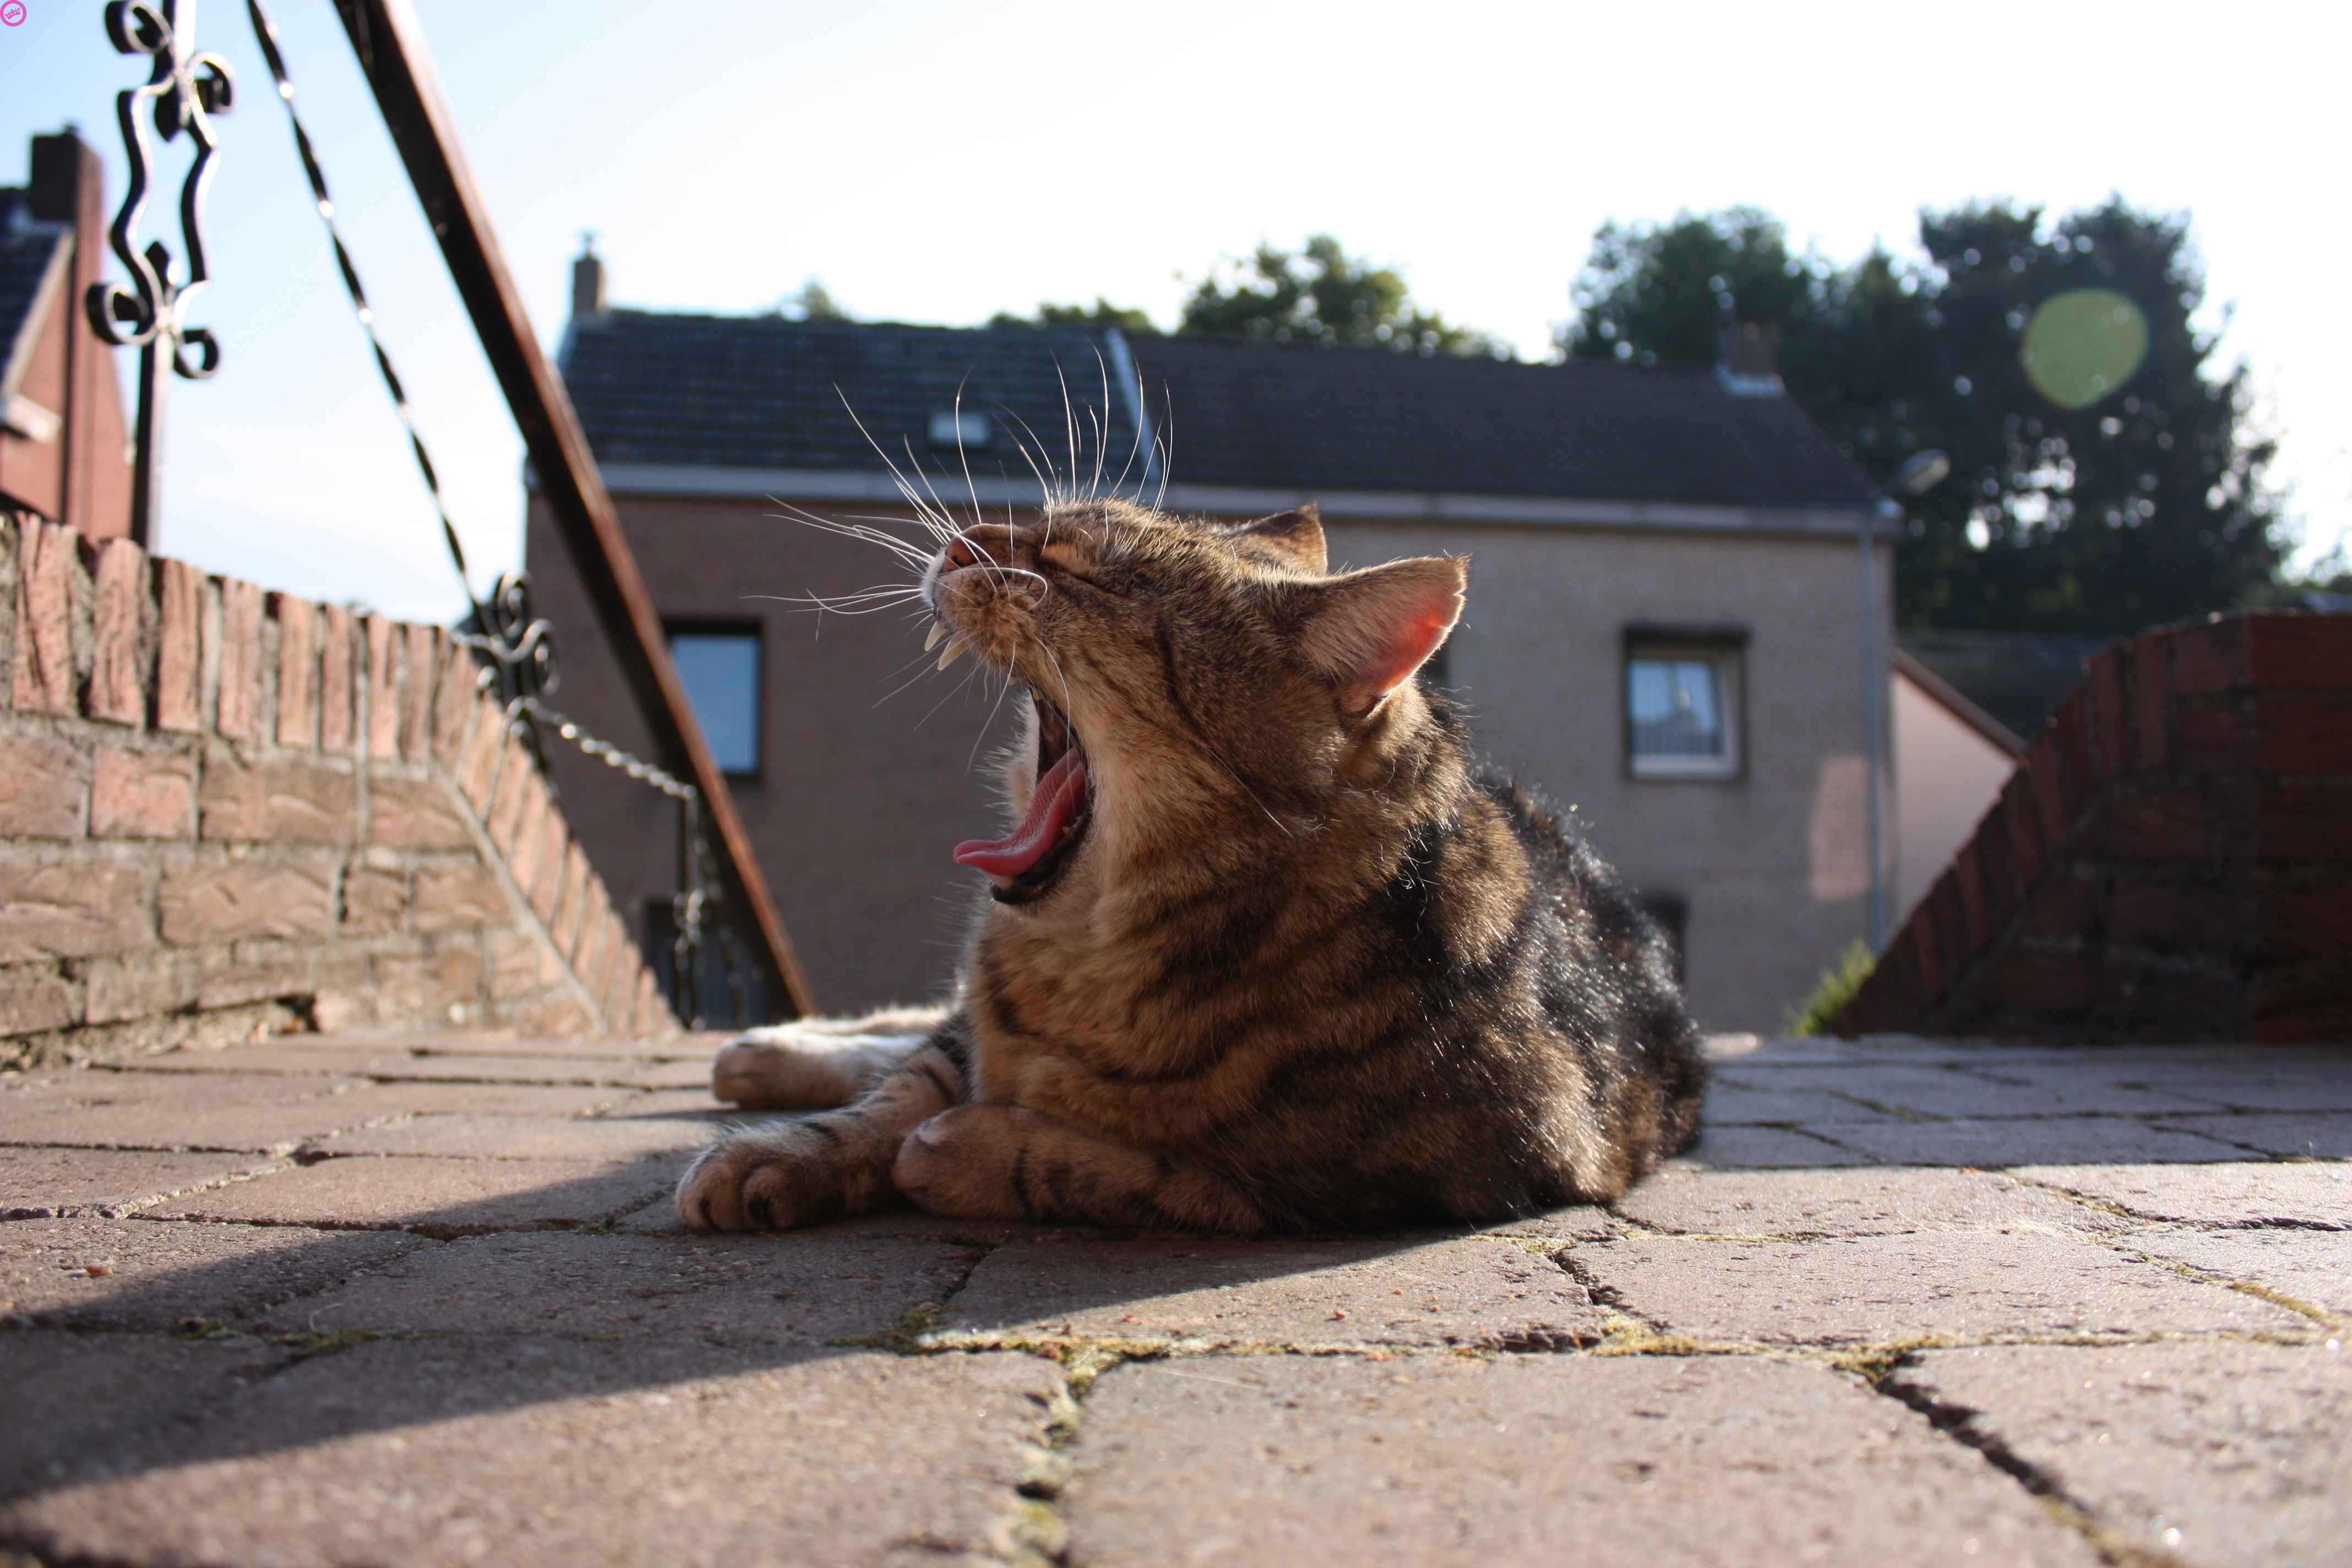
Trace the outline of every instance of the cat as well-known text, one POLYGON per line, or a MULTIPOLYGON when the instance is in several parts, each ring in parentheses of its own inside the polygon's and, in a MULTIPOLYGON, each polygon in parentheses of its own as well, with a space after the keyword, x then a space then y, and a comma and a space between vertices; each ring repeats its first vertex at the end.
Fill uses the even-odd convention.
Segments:
POLYGON ((1334 574, 1313 506, 1237 526, 1180 518, 1134 503, 1100 500, 1050 503, 1034 522, 965 526, 928 563, 920 588, 949 663, 968 652, 1027 689, 1027 711, 1005 773, 1016 826, 953 852, 987 879, 952 998, 941 1006, 758 1029, 720 1049, 713 1067, 718 1097, 753 1108, 840 1108, 734 1132, 699 1154, 676 1191, 680 1217, 695 1229, 787 1228, 907 1199, 943 1215, 1243 1233, 1497 1220, 1577 1201, 1607 1201, 1696 1139, 1706 1068, 1664 939, 1611 868, 1540 799, 1476 765, 1460 710, 1415 678, 1462 613, 1467 562, 1433 556, 1334 574))

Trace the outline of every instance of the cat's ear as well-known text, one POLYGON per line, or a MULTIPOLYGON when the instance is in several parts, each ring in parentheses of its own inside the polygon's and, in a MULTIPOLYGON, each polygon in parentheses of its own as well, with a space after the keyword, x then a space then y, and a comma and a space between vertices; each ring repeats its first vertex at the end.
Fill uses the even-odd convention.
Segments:
POLYGON ((1342 710, 1352 719, 1366 716, 1415 672, 1445 640, 1462 612, 1467 562, 1458 557, 1410 558, 1348 574, 1306 588, 1307 613, 1299 636, 1307 662, 1334 684, 1342 710))
POLYGON ((1296 509, 1244 524, 1234 530, 1234 537, 1246 537, 1270 546, 1306 570, 1320 574, 1328 570, 1327 546, 1317 504, 1308 501, 1296 509))

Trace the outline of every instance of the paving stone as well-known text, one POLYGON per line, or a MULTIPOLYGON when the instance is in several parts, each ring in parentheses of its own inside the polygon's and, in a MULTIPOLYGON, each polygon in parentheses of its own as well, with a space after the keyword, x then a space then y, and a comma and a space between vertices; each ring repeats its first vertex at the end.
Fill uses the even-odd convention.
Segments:
POLYGON ((639 1087, 644 1073, 676 1064, 647 1063, 624 1058, 516 1055, 511 1053, 424 1054, 392 1044, 352 1045, 333 1044, 237 1046, 217 1050, 173 1050, 115 1064, 123 1069, 145 1072, 334 1073, 389 1080, 639 1087))
POLYGON ((1610 1238, 1621 1233, 1623 1227, 1604 1206, 1579 1204, 1488 1227, 1481 1234, 1572 1240, 1610 1238))
POLYGON ((2001 1175, 1977 1171, 1871 1169, 1811 1173, 1662 1173, 1639 1184, 1614 1206, 1624 1218, 1668 1233, 1726 1236, 1866 1236, 1926 1231, 1971 1231, 2062 1234, 2110 1231, 2123 1227, 2115 1217, 2001 1175))
POLYGON ((166 1204, 154 1212, 160 1216, 358 1228, 411 1228, 434 1236, 496 1230, 568 1226, 592 1223, 635 1209, 676 1184, 676 1172, 650 1162, 621 1165, 577 1161, 508 1161, 360 1156, 335 1158, 166 1204))
POLYGON ((2317 1047, 2311 1057, 2288 1059, 2254 1060, 2240 1063, 2209 1058, 2195 1063, 2146 1068, 2147 1078, 2130 1077, 2200 1102, 2228 1109, 2294 1112, 2352 1111, 2352 1057, 2336 1054, 2321 1055, 2317 1047))
POLYGON ((2260 1227, 2211 1230, 2149 1230, 2132 1233, 2120 1243, 2129 1249, 2189 1265, 2221 1277, 2259 1285, 2322 1310, 2352 1315, 2352 1231, 2260 1227))
POLYGON ((388 1125, 362 1128, 328 1140, 318 1146, 330 1154, 437 1155, 515 1160, 591 1160, 618 1162, 651 1157, 701 1147, 719 1129, 716 1121, 705 1125, 683 1120, 530 1117, 458 1113, 419 1116, 388 1125))
MULTIPOLYGON (((1939 1118, 2001 1117, 2042 1113, 2049 1104, 2047 1096, 2027 1085, 1999 1082, 1983 1074, 1960 1068, 1907 1063, 1888 1063, 1757 1069, 1725 1070, 1720 1076, 1724 1083, 1744 1089, 1783 1090, 1812 1089, 1919 1116, 1939 1118)), ((2156 1109, 2177 1109, 2186 1101, 2158 1101, 2156 1109)))
POLYGON ((1047 1418, 1045 1402, 1060 1380, 1050 1363, 1023 1355, 933 1357, 721 1347, 682 1339, 628 1342, 446 1339, 378 1342, 310 1360, 226 1401, 204 1423, 113 1447, 105 1472, 0 1510, 0 1532, 46 1558, 289 1564, 297 1563, 719 1564, 771 1562, 913 1563, 1003 1553, 1011 1542, 995 1532, 1047 1418))
POLYGON ((267 1158, 249 1154, 173 1152, 0 1145, 0 1219, 39 1218, 89 1213, 110 1215, 271 1167, 267 1158))
POLYGON ((1990 1168, 2056 1162, 2165 1162, 2210 1163, 2244 1155, 2244 1152, 2210 1137, 2123 1117, 2054 1116, 1840 1126, 1824 1131, 1885 1163, 1990 1168))
POLYGON ((50 1076, 43 1084, 0 1099, 0 1140, 15 1142, 134 1148, 279 1151, 391 1112, 372 1110, 359 1091, 369 1087, 365 1079, 217 1074, 202 1078, 84 1070, 50 1076))
POLYGON ((374 1083, 367 1091, 373 1103, 398 1115, 447 1113, 499 1116, 556 1117, 589 1114, 628 1102, 632 1092, 620 1086, 449 1083, 404 1081, 374 1083))
POLYGON ((231 1073, 371 1076, 380 1068, 395 1068, 411 1059, 407 1050, 385 1045, 346 1045, 336 1037, 333 1042, 243 1044, 221 1047, 195 1047, 172 1049, 106 1064, 101 1070, 132 1073, 231 1073))
POLYGON ((1822 1135, 1780 1128, 1755 1126, 1712 1126, 1705 1128, 1699 1140, 1689 1151, 1666 1162, 1662 1170, 1817 1169, 1873 1163, 1869 1156, 1822 1135))
POLYGON ((2162 1560, 2219 1565, 2342 1562, 2352 1529, 2352 1367, 2340 1349, 2218 1342, 2180 1342, 2094 1349, 2018 1346, 1930 1352, 1894 1374, 1899 1384, 1969 1413, 1964 1431, 1997 1441, 2133 1546, 2168 1554, 2162 1560))
POLYGON ((2189 1279, 2075 1237, 1958 1233, 1778 1241, 1636 1237, 1578 1247, 1574 1260, 1604 1297, 1669 1331, 1706 1341, 1778 1343, 1866 1343, 1946 1334, 1965 1340, 2017 1334, 2056 1335, 2309 1330, 2310 1320, 2244 1293, 2189 1279))
POLYGON ((1756 1079, 1711 1082, 1703 1105, 1702 1124, 1711 1129, 1736 1125, 1884 1121, 1894 1120, 1888 1114, 1819 1089, 1780 1089, 1769 1087, 1748 1087, 1756 1079))
POLYGON ((2194 1110, 2200 1102, 2165 1085, 2140 1080, 2132 1074, 2128 1058, 2085 1052, 2060 1059, 2001 1059, 1952 1064, 1975 1076, 2014 1088, 2007 1116, 2071 1116, 2094 1113, 2121 1116, 2150 1115, 2194 1110))
POLYGON ((0 1421, 0 1499, 53 1482, 86 1455, 115 1452, 129 1431, 172 1422, 228 1395, 286 1362, 285 1352, 248 1339, 192 1341, 149 1335, 87 1335, 58 1331, 18 1331, 0 1335, 0 1387, 5 1387, 7 1418, 0 1421))
POLYGON ((1549 1564, 1580 1559, 1650 1565, 1914 1562, 1971 1555, 1990 1563, 2091 1565, 2098 1557, 2013 1482, 1904 1407, 1826 1368, 1759 1358, 1415 1357, 1384 1363, 1324 1357, 1223 1358, 1125 1364, 1100 1377, 1086 1402, 1074 1483, 1061 1496, 1074 1560, 1092 1563, 1549 1564))
POLYGON ((690 1058, 664 1060, 644 1065, 628 1081, 647 1089, 696 1089, 709 1097, 711 1071, 710 1060, 707 1054, 698 1054, 690 1058))
POLYGON ((889 1331, 908 1310, 949 1297, 981 1257, 976 1249, 918 1241, 831 1237, 819 1231, 795 1236, 662 1237, 544 1232, 480 1237, 429 1246, 342 1289, 294 1303, 272 1319, 278 1326, 448 1333, 541 1334, 695 1334, 741 1342, 826 1341, 889 1331))
POLYGON ((715 1047, 686 1041, 671 1040, 647 1041, 580 1037, 555 1038, 503 1037, 495 1035, 467 1036, 408 1036, 409 1046, 425 1055, 556 1057, 565 1058, 583 1058, 638 1061, 695 1060, 708 1068, 715 1047))
POLYGON ((1234 1241, 1208 1238, 1147 1237, 1129 1240, 1087 1238, 1016 1243, 990 1253, 942 1314, 942 1330, 1019 1338, 1061 1336, 1219 1343, 1559 1346, 1598 1340, 1601 1318, 1583 1288, 1558 1264, 1506 1240, 1472 1237, 1418 1243, 1359 1239, 1234 1241))
POLYGON ((2020 1167, 2011 1173, 2022 1179, 2076 1193, 2145 1217, 2216 1225, 2291 1223, 2352 1229, 2352 1164, 2337 1162, 2249 1162, 2210 1165, 2055 1165, 2020 1167))
POLYGON ((0 1227, 0 1316, 41 1324, 173 1329, 192 1319, 233 1321, 331 1287, 427 1244, 417 1237, 390 1233, 320 1232, 289 1227, 215 1225, 151 1220, 142 1215, 132 1218, 22 1220, 0 1227))
POLYGON ((2327 1160, 2352 1160, 2352 1113, 2235 1113, 2163 1118, 2162 1124, 2273 1156, 2327 1160))

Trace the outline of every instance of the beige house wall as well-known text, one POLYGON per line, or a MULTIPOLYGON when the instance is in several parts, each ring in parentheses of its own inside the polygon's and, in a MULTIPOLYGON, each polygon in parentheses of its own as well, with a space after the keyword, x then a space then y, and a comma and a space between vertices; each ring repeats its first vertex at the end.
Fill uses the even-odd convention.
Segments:
MULTIPOLYGON (((1488 753, 1564 805, 1640 889, 1686 899, 1688 980, 1695 1010, 1713 1028, 1772 1026, 1863 924, 1865 877, 1857 571, 1852 538, 1369 521, 1328 516, 1334 559, 1361 564, 1418 552, 1471 554, 1469 608, 1450 656, 1449 684, 1465 693, 1488 753), (1632 622, 1746 627, 1746 769, 1735 782, 1636 780, 1627 775, 1622 723, 1622 629, 1632 622)), ((779 599, 853 592, 905 576, 882 551, 782 520, 765 500, 622 498, 618 505, 655 599, 667 618, 761 625, 766 689, 762 773, 735 786, 743 815, 821 1005, 830 1012, 931 994, 943 982, 979 889, 948 858, 954 842, 999 826, 989 754, 1010 723, 968 661, 943 676, 929 673, 919 615, 820 616, 779 599)), ((621 903, 633 911, 676 886, 675 815, 642 788, 567 755, 554 763, 575 826, 621 903)), ((554 703, 632 750, 648 744, 538 499, 531 502, 528 551, 541 610, 562 630, 564 684, 554 703)), ((879 504, 810 502, 822 516, 886 515, 879 504)))
POLYGON ((1927 893, 1993 804, 2016 767, 2017 760, 1898 670, 1891 680, 1895 752, 1902 786, 1896 820, 1899 851, 1893 910, 1897 926, 1927 893))

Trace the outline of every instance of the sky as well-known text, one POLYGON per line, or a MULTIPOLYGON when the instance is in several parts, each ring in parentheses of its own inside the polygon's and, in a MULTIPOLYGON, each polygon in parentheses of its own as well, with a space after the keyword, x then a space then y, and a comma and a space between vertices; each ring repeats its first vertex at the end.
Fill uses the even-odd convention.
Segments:
MULTIPOLYGON (((1918 209, 1999 196, 2064 210, 2106 198, 2191 214, 2224 361, 2247 362, 2305 562, 2352 539, 2352 320, 2342 295, 2352 236, 2341 193, 2340 65, 2352 24, 2313 5, 1309 5, 1192 0, 1181 6, 771 0, 415 0, 461 138, 544 346, 554 352, 582 232, 594 231, 616 304, 675 310, 762 311, 814 278, 854 316, 953 325, 1100 294, 1172 325, 1189 279, 1267 239, 1288 247, 1318 231, 1403 272, 1418 300, 1544 358, 1596 226, 1750 202, 1831 258, 1915 246, 1918 209)), ((341 287, 242 5, 211 0, 196 12, 198 45, 223 54, 238 79, 205 225, 214 280, 190 312, 224 347, 218 376, 171 389, 160 551, 278 588, 437 619, 462 605, 425 491, 341 287)), ((520 557, 520 443, 327 0, 268 0, 345 233, 438 467, 479 585, 520 557)), ((105 41, 97 0, 25 0, 25 20, 0 32, 0 184, 22 179, 29 135, 76 121, 107 155, 116 201, 124 170, 110 100, 145 73, 105 41)), ((176 240, 168 206, 152 205, 145 233, 176 240)), ((176 193, 185 142, 165 151, 163 190, 176 193)))

